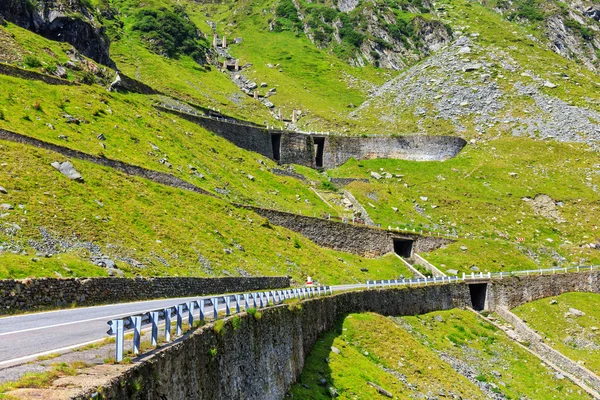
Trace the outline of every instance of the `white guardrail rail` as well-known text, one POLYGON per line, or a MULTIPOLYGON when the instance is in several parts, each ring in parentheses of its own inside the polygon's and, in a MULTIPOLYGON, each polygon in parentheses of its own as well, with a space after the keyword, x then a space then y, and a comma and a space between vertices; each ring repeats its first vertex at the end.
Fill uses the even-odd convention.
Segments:
POLYGON ((183 332, 183 325, 184 321, 192 328, 196 314, 201 322, 207 319, 216 320, 236 313, 240 313, 243 307, 244 312, 252 308, 257 309, 283 303, 286 299, 297 299, 332 294, 332 288, 328 286, 315 286, 290 289, 274 290, 262 292, 223 295, 198 299, 161 309, 146 312, 108 321, 109 329, 106 334, 116 337, 116 347, 115 360, 120 363, 123 359, 125 330, 133 330, 133 355, 139 355, 140 349, 142 328, 151 324, 151 341, 153 348, 158 345, 159 324, 164 323, 164 342, 171 342, 172 323, 174 319, 176 323, 175 336, 181 336, 183 332))
POLYGON ((577 272, 596 270, 600 270, 600 266, 575 266, 573 267, 556 267, 547 269, 525 270, 521 270, 505 272, 485 273, 481 272, 477 273, 473 272, 469 274, 462 273, 462 277, 456 276, 435 277, 408 279, 384 280, 370 280, 365 283, 368 289, 372 288, 396 286, 403 286, 423 285, 443 283, 456 283, 458 282, 497 279, 501 279, 514 276, 544 275, 560 273, 577 272))

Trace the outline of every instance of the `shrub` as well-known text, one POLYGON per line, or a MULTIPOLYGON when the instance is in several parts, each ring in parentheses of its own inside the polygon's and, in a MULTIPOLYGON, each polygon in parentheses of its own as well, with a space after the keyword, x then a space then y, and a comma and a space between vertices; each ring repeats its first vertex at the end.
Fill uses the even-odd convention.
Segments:
POLYGON ((540 8, 537 0, 522 0, 517 3, 517 9, 516 16, 518 17, 527 19, 532 22, 538 21, 542 21, 544 19, 544 15, 540 8))
POLYGON ((335 192, 338 190, 330 181, 326 180, 321 182, 321 187, 323 190, 327 190, 335 192))
POLYGON ((133 30, 142 32, 142 36, 152 51, 166 56, 170 58, 176 58, 183 54, 190 56, 197 62, 203 64, 205 57, 207 44, 198 36, 196 27, 189 19, 182 8, 176 8, 174 12, 165 8, 161 8, 156 10, 150 9, 142 9, 135 17, 136 21, 133 26, 133 30))
POLYGON ((224 332, 225 321, 223 320, 219 320, 217 321, 216 321, 213 327, 213 331, 217 334, 223 334, 224 332))
POLYGON ((37 111, 42 111, 42 107, 39 101, 40 100, 36 100, 33 104, 32 107, 37 111))
POLYGON ((5 120, 5 115, 4 111, 0 109, 0 120, 4 120, 3 121, 5 120))
POLYGON ((26 55, 23 61, 26 66, 32 68, 37 68, 42 66, 42 64, 40 60, 36 57, 31 55, 26 55))

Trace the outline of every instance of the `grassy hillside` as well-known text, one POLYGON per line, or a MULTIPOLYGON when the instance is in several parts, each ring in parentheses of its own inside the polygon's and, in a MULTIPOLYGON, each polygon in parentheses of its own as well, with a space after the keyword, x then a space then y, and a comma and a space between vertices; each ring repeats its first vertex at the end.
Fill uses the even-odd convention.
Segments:
POLYGON ((506 398, 557 399, 581 399, 588 398, 587 394, 574 384, 566 379, 555 379, 555 372, 525 350, 519 347, 501 332, 491 325, 478 319, 475 314, 465 310, 453 310, 432 313, 421 316, 402 318, 402 325, 412 330, 412 334, 425 346, 441 356, 454 360, 455 365, 460 366, 463 371, 469 371, 472 379, 487 387, 493 393, 503 394, 506 398))
POLYGON ((420 162, 389 160, 350 161, 340 168, 327 172, 332 176, 340 177, 369 178, 371 183, 356 182, 347 187, 366 208, 372 218, 384 226, 457 234, 461 237, 456 243, 426 255, 429 260, 445 269, 469 272, 472 265, 483 271, 505 271, 546 266, 572 264, 600 264, 599 251, 580 247, 597 241, 600 235, 595 217, 600 212, 597 187, 599 154, 581 145, 541 142, 520 138, 499 138, 492 141, 468 146, 457 158, 443 162, 420 162), (372 179, 371 171, 383 174, 382 170, 396 176, 389 179, 372 179), (538 195, 547 195, 552 199, 544 205, 538 195))
POLYGON ((253 213, 235 208, 223 200, 159 185, 140 178, 133 178, 90 163, 74 160, 73 164, 84 177, 84 184, 69 180, 49 165, 54 161, 64 161, 63 157, 54 153, 9 143, 1 143, 0 181, 9 194, 0 194, 2 203, 12 205, 13 210, 2 209, 0 239, 11 253, 0 256, 0 278, 23 278, 29 276, 71 276, 106 275, 106 271, 91 264, 90 259, 110 258, 128 275, 160 276, 165 275, 195 276, 236 275, 291 275, 300 283, 309 275, 317 281, 329 284, 356 279, 362 281, 368 278, 388 278, 402 274, 410 276, 394 256, 369 261, 357 256, 321 248, 297 234, 271 225, 264 219, 253 213), (57 255, 46 259, 46 253, 57 255), (360 268, 367 268, 369 272, 361 272, 360 268))
POLYGON ((341 399, 360 399, 375 398, 382 396, 367 382, 372 382, 393 394, 394 398, 419 398, 419 396, 431 396, 433 393, 472 399, 484 399, 485 395, 473 384, 455 371, 432 351, 422 346, 411 335, 387 318, 373 313, 351 314, 344 319, 335 330, 325 335, 318 342, 307 359, 303 372, 298 381, 292 388, 287 398, 316 399, 325 399, 333 397, 330 392, 335 389, 341 399))
POLYGON ((473 399, 503 396, 498 398, 517 399, 521 398, 540 399, 586 399, 588 395, 571 382, 554 378, 554 372, 529 353, 515 344, 496 328, 478 319, 474 313, 462 310, 452 310, 413 317, 389 318, 370 313, 348 315, 338 327, 321 338, 307 359, 304 370, 298 382, 291 389, 288 398, 316 399, 330 398, 331 388, 335 388, 341 398, 347 399, 364 398, 375 398, 382 396, 367 382, 372 382, 390 392, 394 398, 418 398, 422 396, 457 397, 473 399))
POLYGON ((528 323, 527 324, 545 338, 546 343, 573 360, 579 362, 596 374, 600 373, 600 339, 597 332, 600 324, 600 314, 599 309, 600 295, 587 293, 567 293, 562 295, 538 300, 518 307, 512 310, 517 315, 528 323), (574 309, 584 312, 586 315, 578 316, 573 314, 569 309, 574 309))

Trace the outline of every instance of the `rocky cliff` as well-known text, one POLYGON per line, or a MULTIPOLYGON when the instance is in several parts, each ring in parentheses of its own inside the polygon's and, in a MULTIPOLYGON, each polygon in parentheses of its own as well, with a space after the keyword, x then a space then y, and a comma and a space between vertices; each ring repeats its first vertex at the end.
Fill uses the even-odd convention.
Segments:
POLYGON ((397 70, 402 69, 422 59, 450 42, 452 35, 450 28, 438 20, 428 0, 359 2, 354 0, 316 4, 303 0, 280 0, 276 10, 277 19, 271 24, 271 29, 276 30, 290 29, 304 32, 318 47, 328 49, 354 66, 374 65, 379 67, 397 70))
POLYGON ((50 39, 72 44, 79 52, 101 64, 111 67, 116 67, 109 55, 110 42, 102 27, 96 21, 93 15, 80 0, 38 0, 34 1, 20 0, 3 0, 0 4, 0 17, 50 39))

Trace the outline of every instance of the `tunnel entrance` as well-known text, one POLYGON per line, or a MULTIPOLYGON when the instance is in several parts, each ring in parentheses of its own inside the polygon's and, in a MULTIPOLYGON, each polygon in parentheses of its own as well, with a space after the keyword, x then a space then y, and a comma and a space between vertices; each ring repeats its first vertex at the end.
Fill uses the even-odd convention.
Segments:
POLYGON ((273 134, 271 135, 272 147, 273 157, 275 161, 280 161, 281 155, 280 156, 281 142, 281 134, 273 134))
POLYGON ((405 258, 409 258, 412 256, 413 242, 412 240, 400 239, 393 239, 394 251, 395 253, 401 257, 405 258))
POLYGON ((487 283, 483 283, 481 284, 470 284, 469 289, 471 298, 472 308, 476 311, 483 311, 485 307, 485 304, 487 292, 487 283))
POLYGON ((323 137, 313 137, 313 141, 315 146, 315 165, 318 169, 323 167, 323 158, 324 152, 325 138, 323 137))

